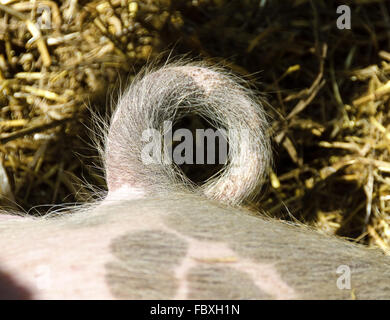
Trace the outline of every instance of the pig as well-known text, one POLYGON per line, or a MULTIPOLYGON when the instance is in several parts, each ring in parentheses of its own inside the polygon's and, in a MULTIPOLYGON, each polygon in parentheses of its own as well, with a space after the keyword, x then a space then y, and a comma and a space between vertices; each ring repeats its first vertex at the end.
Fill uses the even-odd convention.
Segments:
MULTIPOLYGON (((365 247, 337 237, 323 234, 306 226, 279 220, 251 211, 246 207, 256 196, 267 177, 272 158, 269 129, 264 101, 246 87, 241 80, 224 70, 201 63, 180 62, 147 69, 136 78, 119 100, 110 122, 101 126, 103 141, 102 155, 108 191, 101 200, 61 212, 54 211, 40 217, 27 216, 20 213, 3 212, 0 218, 0 298, 9 299, 390 299, 390 258, 378 250, 365 247), (147 164, 141 158, 146 143, 144 134, 149 128, 162 132, 162 123, 167 120, 178 119, 187 114, 196 114, 208 119, 214 126, 224 128, 229 146, 227 162, 221 171, 201 184, 194 184, 174 163, 164 162, 161 157, 147 164)), ((154 146, 161 147, 159 139, 154 146)))

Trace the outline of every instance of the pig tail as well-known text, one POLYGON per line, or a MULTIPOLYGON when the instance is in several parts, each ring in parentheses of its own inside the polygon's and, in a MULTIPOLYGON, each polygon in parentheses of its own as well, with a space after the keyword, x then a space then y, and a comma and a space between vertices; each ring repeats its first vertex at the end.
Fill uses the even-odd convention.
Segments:
POLYGON ((239 205, 246 201, 250 201, 258 192, 267 174, 271 161, 271 154, 269 128, 263 102, 243 85, 243 81, 223 69, 196 63, 179 62, 158 68, 150 68, 140 73, 120 98, 109 125, 104 144, 103 157, 109 193, 124 187, 136 190, 141 190, 142 194, 182 191, 200 192, 209 198, 233 205, 239 205), (145 164, 142 160, 142 150, 146 144, 142 137, 146 130, 155 129, 161 131, 163 122, 176 120, 187 114, 196 114, 206 119, 215 127, 225 129, 229 150, 226 164, 219 174, 209 178, 205 183, 199 186, 195 185, 174 165, 161 162, 145 164))

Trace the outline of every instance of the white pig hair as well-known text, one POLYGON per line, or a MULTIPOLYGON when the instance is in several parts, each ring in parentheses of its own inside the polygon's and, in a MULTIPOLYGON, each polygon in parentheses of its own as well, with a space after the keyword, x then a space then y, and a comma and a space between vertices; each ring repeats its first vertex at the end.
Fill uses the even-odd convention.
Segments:
POLYGON ((147 67, 138 75, 120 98, 104 136, 102 155, 108 187, 108 197, 121 189, 121 197, 125 198, 127 192, 144 196, 168 192, 187 191, 205 194, 207 198, 233 205, 238 205, 252 200, 257 194, 267 174, 271 161, 271 153, 268 123, 263 101, 245 85, 245 81, 221 68, 197 62, 180 61, 166 64, 161 68, 147 67), (229 148, 226 164, 221 171, 199 186, 193 184, 176 165, 158 164, 144 164, 141 159, 141 152, 146 142, 141 142, 142 132, 148 129, 156 129, 160 130, 164 121, 175 121, 188 114, 197 115, 204 118, 216 128, 226 129, 229 148))

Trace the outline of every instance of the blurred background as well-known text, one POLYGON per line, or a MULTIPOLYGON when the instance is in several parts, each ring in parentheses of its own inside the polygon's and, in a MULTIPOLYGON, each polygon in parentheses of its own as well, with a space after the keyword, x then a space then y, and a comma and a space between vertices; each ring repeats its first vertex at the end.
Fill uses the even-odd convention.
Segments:
POLYGON ((329 234, 336 234, 364 244, 378 246, 388 254, 390 247, 390 78, 390 2, 385 0, 230 0, 192 0, 28 1, 0 0, 0 202, 3 208, 20 208, 36 215, 47 210, 46 204, 81 203, 93 199, 96 191, 106 189, 97 153, 90 145, 91 111, 105 115, 118 94, 146 63, 179 55, 220 65, 241 76, 268 100, 275 160, 268 184, 256 202, 247 205, 252 209, 264 211, 271 216, 288 220, 299 220, 329 234))

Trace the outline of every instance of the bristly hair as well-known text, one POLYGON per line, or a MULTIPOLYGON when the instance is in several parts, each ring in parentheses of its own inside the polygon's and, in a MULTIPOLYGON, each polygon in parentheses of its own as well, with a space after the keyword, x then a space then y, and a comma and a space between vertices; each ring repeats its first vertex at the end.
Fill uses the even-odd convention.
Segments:
POLYGON ((186 190, 203 194, 209 198, 233 205, 237 205, 251 201, 266 177, 271 161, 270 133, 263 99, 249 89, 244 80, 219 66, 213 66, 203 62, 194 62, 183 59, 178 61, 166 63, 161 67, 149 65, 140 72, 119 99, 109 124, 105 121, 98 126, 102 140, 99 148, 103 161, 109 194, 124 187, 128 190, 141 191, 143 195, 186 190), (142 133, 149 129, 161 130, 164 121, 173 121, 188 114, 196 114, 208 120, 214 127, 226 129, 229 150, 227 163, 219 174, 210 178, 200 187, 191 182, 177 166, 160 163, 156 164, 144 164, 141 159, 141 153, 145 143, 142 140, 142 133))

